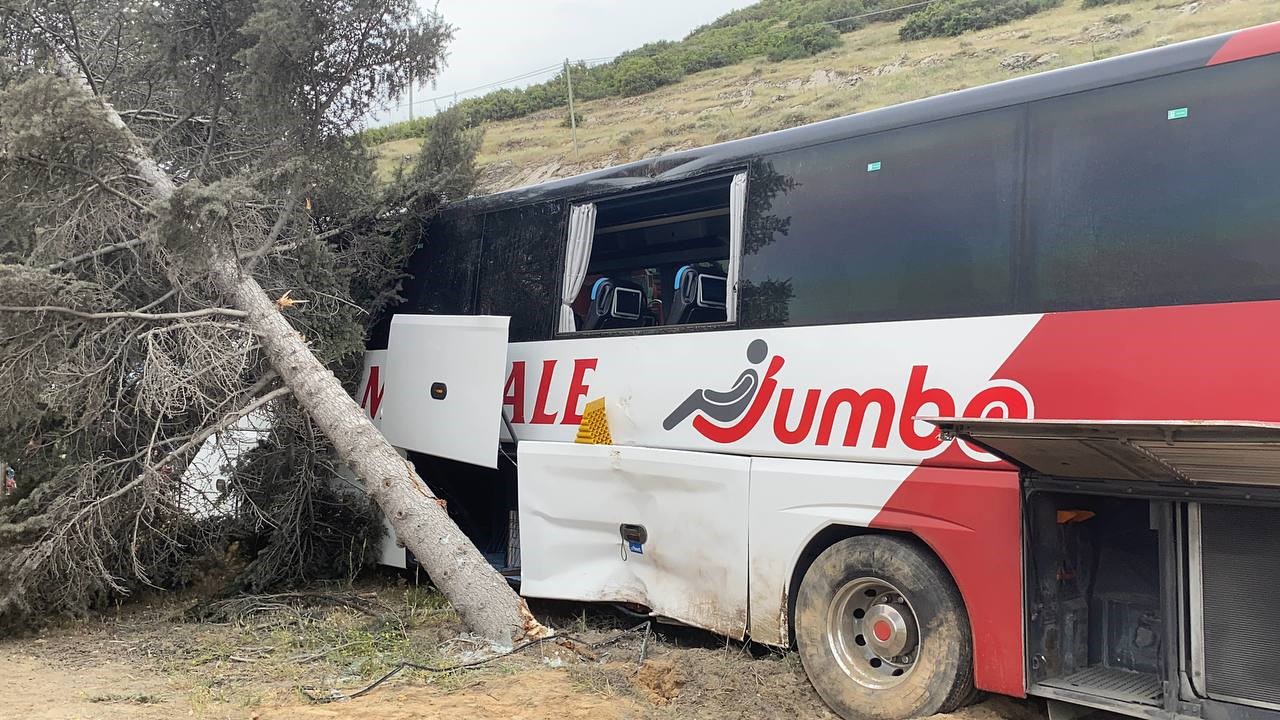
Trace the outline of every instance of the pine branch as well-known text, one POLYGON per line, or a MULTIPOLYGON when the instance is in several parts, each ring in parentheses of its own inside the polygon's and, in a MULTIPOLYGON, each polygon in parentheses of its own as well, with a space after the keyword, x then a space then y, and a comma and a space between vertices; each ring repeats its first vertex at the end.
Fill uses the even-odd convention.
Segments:
POLYGON ((127 241, 106 246, 68 258, 48 266, 46 269, 53 271, 64 269, 80 262, 92 259, 114 252, 139 246, 145 242, 145 238, 136 238, 127 241))
POLYGON ((249 314, 243 311, 227 308, 207 308, 185 312, 151 313, 132 311, 119 311, 92 313, 75 310, 71 308, 58 306, 0 306, 0 312, 27 313, 52 313, 63 314, 86 320, 105 320, 128 319, 157 322, 188 319, 211 316, 222 316, 244 318, 249 314))

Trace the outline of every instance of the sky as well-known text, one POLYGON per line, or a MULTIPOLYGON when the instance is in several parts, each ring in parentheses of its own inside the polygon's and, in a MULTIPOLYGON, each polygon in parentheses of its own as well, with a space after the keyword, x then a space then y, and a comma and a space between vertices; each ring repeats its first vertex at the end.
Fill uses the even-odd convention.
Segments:
MULTIPOLYGON (((419 0, 425 11, 435 7, 456 30, 453 42, 449 45, 447 65, 432 88, 429 83, 415 90, 415 112, 418 116, 435 113, 435 103, 422 100, 445 95, 448 99, 439 101, 441 109, 449 103, 453 94, 562 62, 567 57, 573 60, 606 57, 657 40, 678 40, 697 27, 733 9, 748 6, 755 0, 438 0, 419 0)), ((371 126, 408 119, 409 107, 397 107, 373 116, 371 126)), ((513 87, 548 79, 549 74, 508 84, 513 87)))

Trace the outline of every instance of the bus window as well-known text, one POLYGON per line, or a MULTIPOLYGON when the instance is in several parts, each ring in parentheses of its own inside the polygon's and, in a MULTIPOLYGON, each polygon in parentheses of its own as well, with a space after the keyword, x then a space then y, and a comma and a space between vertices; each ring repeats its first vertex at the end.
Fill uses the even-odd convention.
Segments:
POLYGON ((1275 141, 1280 105, 1280 56, 1267 56, 1033 103, 1030 110, 1027 218, 1029 234, 1024 269, 1027 309, 1043 311, 1280 298, 1280 144, 1275 141))
POLYGON ((406 298, 404 307, 398 311, 422 314, 470 314, 473 310, 473 292, 484 219, 482 215, 470 215, 446 212, 433 220, 422 240, 422 247, 412 257, 408 272, 414 277, 414 281, 406 284, 406 298))
POLYGON ((477 293, 477 314, 510 315, 510 341, 515 342, 550 339, 553 333, 557 293, 558 265, 564 228, 564 206, 560 203, 540 203, 491 213, 485 217, 482 260, 477 293))
POLYGON ((752 167, 742 265, 742 323, 747 326, 809 325, 1008 313, 1013 310, 1012 250, 1018 227, 1024 109, 1016 108, 981 113, 780 153, 752 167))
POLYGON ((732 318, 732 235, 737 224, 732 220, 733 194, 745 188, 745 176, 726 176, 696 181, 574 207, 570 213, 560 324, 560 332, 607 330, 726 322, 732 318))

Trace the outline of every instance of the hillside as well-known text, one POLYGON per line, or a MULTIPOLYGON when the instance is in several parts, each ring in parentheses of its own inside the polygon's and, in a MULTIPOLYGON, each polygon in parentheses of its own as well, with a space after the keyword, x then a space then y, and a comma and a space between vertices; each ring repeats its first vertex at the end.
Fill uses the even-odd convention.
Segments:
MULTIPOLYGON (((481 155, 482 177, 479 192, 489 193, 670 152, 767 132, 1010 78, 1280 19, 1280 0, 1141 0, 1081 10, 1080 0, 1067 0, 1062 6, 998 27, 952 37, 903 42, 898 36, 899 22, 877 23, 840 35, 838 47, 804 59, 769 63, 764 57, 691 75, 680 82, 643 95, 587 101, 576 106, 584 121, 578 128, 579 151, 575 159, 564 109, 546 110, 516 119, 486 123, 481 155)), ((409 138, 376 146, 384 173, 413 155, 421 141, 409 138)))

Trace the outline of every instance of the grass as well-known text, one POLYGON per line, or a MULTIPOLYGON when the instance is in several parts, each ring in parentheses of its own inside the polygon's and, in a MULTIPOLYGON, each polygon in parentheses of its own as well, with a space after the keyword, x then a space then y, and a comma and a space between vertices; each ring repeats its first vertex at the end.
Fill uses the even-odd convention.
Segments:
MULTIPOLYGON (((774 63, 761 59, 691 75, 682 82, 639 97, 595 100, 579 106, 587 121, 578 127, 578 151, 575 155, 562 109, 550 110, 514 120, 487 124, 479 161, 483 169, 481 191, 488 192, 672 152, 877 108, 1015 77, 1272 21, 1280 17, 1280 0, 1201 0, 1194 9, 1176 0, 1146 0, 1082 9, 1080 0, 1068 0, 1062 6, 1007 25, 954 37, 902 42, 897 37, 898 23, 878 23, 841 36, 842 45, 812 58, 774 63), (1030 65, 1010 71, 1000 61, 1018 54, 1030 55, 1030 65)), ((385 177, 407 156, 412 156, 421 142, 412 138, 378 146, 379 166, 385 177)))
POLYGON ((377 146, 376 151, 377 169, 380 177, 385 179, 391 177, 399 165, 410 162, 421 146, 421 140, 414 138, 387 142, 377 146))

